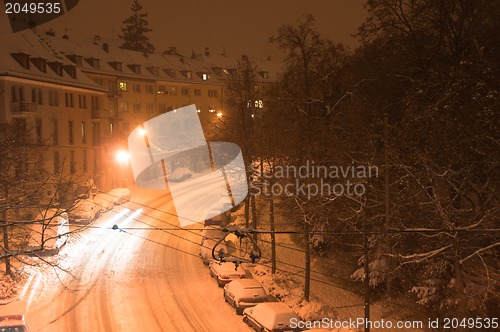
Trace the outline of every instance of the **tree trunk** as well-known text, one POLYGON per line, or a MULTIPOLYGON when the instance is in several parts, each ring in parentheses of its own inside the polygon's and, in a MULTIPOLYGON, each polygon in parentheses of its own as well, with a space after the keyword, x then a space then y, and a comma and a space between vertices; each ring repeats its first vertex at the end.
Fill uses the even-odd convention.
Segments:
POLYGON ((5 255, 5 274, 7 275, 11 275, 11 270, 10 257, 8 256, 9 248, 8 228, 7 223, 7 215, 6 211, 3 211, 2 216, 3 221, 5 224, 3 227, 3 243, 5 255))
MULTIPOLYGON (((255 197, 254 195, 250 196, 250 197, 252 217, 252 229, 256 230, 258 225, 257 214, 256 208, 255 197)), ((255 232, 253 235, 255 242, 257 242, 257 235, 255 232)), ((254 248, 254 250, 257 250, 258 248, 254 248)), ((253 246, 255 247, 255 245, 253 246)))
POLYGON ((305 279, 304 296, 305 300, 309 301, 310 297, 310 254, 309 233, 309 223, 305 222, 305 279))
POLYGON ((272 274, 276 274, 276 242, 275 237, 274 210, 274 200, 272 195, 270 196, 269 207, 269 218, 270 222, 271 240, 271 250, 272 270, 272 274))

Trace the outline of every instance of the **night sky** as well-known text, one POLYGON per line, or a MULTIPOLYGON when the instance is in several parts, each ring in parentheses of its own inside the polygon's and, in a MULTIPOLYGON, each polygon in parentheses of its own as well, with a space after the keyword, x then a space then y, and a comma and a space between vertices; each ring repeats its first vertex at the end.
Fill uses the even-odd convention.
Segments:
MULTIPOLYGON (((291 23, 305 13, 311 13, 316 19, 316 25, 320 33, 336 42, 342 42, 351 47, 356 47, 356 38, 352 36, 363 21, 366 12, 363 7, 364 1, 316 0, 311 1, 295 0, 254 0, 250 1, 230 0, 218 0, 212 1, 196 0, 167 1, 163 0, 142 0, 143 10, 148 13, 148 20, 153 31, 148 35, 159 53, 171 46, 176 46, 181 53, 189 56, 192 51, 201 52, 208 46, 212 52, 221 53, 224 47, 228 55, 235 56, 244 53, 257 57, 277 56, 280 54, 273 45, 268 43, 268 39, 283 24, 291 23)), ((131 0, 81 0, 77 7, 63 16, 38 28, 43 31, 52 28, 59 35, 63 35, 66 30, 71 39, 87 40, 96 35, 106 38, 116 37, 121 31, 123 19, 130 14, 131 0)), ((8 29, 5 15, 2 11, 0 30, 3 34, 8 29)))

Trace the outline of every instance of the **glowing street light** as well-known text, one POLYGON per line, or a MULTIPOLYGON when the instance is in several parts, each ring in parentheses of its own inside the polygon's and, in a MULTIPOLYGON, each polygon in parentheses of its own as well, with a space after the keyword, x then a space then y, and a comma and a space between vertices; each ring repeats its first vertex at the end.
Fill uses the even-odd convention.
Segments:
POLYGON ((119 150, 116 154, 116 158, 118 162, 122 165, 124 165, 128 164, 129 159, 129 155, 127 151, 121 150, 119 150))
POLYGON ((220 112, 219 112, 215 115, 218 117, 222 117, 224 115, 220 112))
POLYGON ((147 132, 145 128, 141 127, 138 129, 138 131, 139 135, 144 136, 145 136, 147 132))

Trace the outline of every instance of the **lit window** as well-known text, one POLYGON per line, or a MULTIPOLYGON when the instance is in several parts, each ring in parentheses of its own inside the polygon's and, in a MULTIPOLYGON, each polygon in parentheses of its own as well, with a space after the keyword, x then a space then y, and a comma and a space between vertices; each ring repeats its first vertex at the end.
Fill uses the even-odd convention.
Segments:
POLYGON ((127 83, 125 82, 119 82, 119 89, 122 91, 127 91, 127 83))

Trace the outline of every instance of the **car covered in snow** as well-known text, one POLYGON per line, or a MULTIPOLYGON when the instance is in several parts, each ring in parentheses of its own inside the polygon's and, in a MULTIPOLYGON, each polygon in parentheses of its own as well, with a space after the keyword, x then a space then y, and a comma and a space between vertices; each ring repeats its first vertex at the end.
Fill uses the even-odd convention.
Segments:
POLYGON ((129 189, 127 188, 114 188, 108 192, 104 195, 103 196, 107 201, 111 202, 115 205, 120 205, 130 201, 131 197, 131 193, 129 189))
POLYGON ((183 167, 179 167, 174 170, 169 174, 168 175, 168 181, 177 182, 181 182, 188 179, 192 177, 193 171, 192 172, 189 168, 183 167))
POLYGON ((39 213, 36 217, 33 223, 29 234, 28 245, 32 250, 41 250, 47 252, 58 252, 61 247, 68 241, 70 229, 69 228, 69 220, 67 212, 64 210, 56 208, 50 208, 39 213))
POLYGON ((216 278, 218 286, 222 287, 232 281, 237 279, 241 279, 246 277, 246 271, 240 264, 236 269, 236 265, 232 262, 221 262, 213 260, 209 264, 210 275, 216 278))
POLYGON ((69 210, 69 220, 74 223, 89 223, 93 221, 98 218, 101 211, 99 207, 95 204, 93 200, 87 199, 81 199, 74 203, 76 204, 69 210))
MULTIPOLYGON (((204 264, 208 265, 211 259, 213 261, 212 250, 217 243, 218 240, 210 239, 206 239, 206 240, 202 242, 200 249, 200 256, 204 264)), ((219 256, 219 257, 224 256, 224 257, 230 254, 230 250, 228 246, 226 245, 225 241, 223 241, 218 245, 217 246, 215 252, 215 254, 219 256)))
POLYGON ((205 240, 209 239, 217 241, 222 238, 228 233, 224 232, 221 227, 216 225, 211 225, 213 226, 205 226, 202 231, 201 236, 201 243, 202 245, 205 240))
POLYGON ((29 329, 26 323, 23 315, 9 315, 5 316, 0 316, 0 332, 27 332, 30 330, 29 329))
POLYGON ((246 308, 243 312, 243 321, 257 331, 279 332, 290 331, 296 332, 297 331, 302 331, 303 329, 291 327, 293 321, 300 321, 299 316, 283 303, 279 302, 267 302, 258 304, 253 307, 246 308))
POLYGON ((225 301, 235 308, 237 314, 242 314, 244 309, 250 307, 255 306, 256 304, 268 301, 268 296, 265 291, 264 288, 260 282, 254 279, 245 279, 234 280, 224 286, 223 296, 225 301))
POLYGON ((93 201, 100 213, 101 214, 113 209, 114 205, 114 204, 113 200, 109 197, 107 193, 98 193, 94 196, 93 201))

